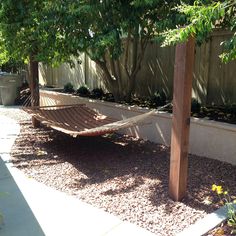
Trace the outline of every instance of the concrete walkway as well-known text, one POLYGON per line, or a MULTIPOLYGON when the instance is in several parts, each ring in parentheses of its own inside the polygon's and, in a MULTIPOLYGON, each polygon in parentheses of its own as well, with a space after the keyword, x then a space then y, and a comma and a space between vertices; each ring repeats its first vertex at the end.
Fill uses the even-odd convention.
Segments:
POLYGON ((26 176, 20 171, 12 166, 10 162, 10 151, 15 139, 19 133, 20 127, 15 121, 0 115, 0 154, 1 158, 0 163, 0 192, 7 193, 0 197, 0 210, 4 216, 4 224, 0 230, 0 235, 5 236, 92 236, 123 236, 127 235, 134 236, 153 236, 155 235, 133 224, 122 221, 116 217, 81 201, 77 198, 72 197, 48 187, 26 176))

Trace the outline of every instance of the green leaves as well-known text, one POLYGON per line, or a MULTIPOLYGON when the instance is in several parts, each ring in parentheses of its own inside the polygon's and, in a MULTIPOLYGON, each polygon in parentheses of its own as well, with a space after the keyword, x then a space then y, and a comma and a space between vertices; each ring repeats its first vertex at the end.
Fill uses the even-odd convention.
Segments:
MULTIPOLYGON (((216 28, 222 28, 230 30, 235 31, 236 27, 236 10, 235 8, 236 2, 233 0, 231 1, 218 2, 212 1, 206 1, 211 4, 204 4, 200 1, 195 1, 194 5, 192 6, 184 4, 177 7, 176 9, 187 17, 187 24, 183 25, 182 27, 178 26, 174 29, 168 30, 163 33, 164 41, 162 45, 163 46, 174 44, 185 41, 191 36, 196 37, 197 42, 201 42, 200 43, 206 39, 211 31, 216 28)), ((220 55, 223 62, 227 62, 236 59, 236 37, 235 32, 229 41, 221 42, 225 49, 224 53, 220 55)))
POLYGON ((61 1, 57 0, 53 1, 48 0, 36 1, 20 0, 18 1, 8 0, 0 2, 0 19, 1 49, 4 48, 4 50, 1 50, 0 59, 2 61, 12 58, 16 60, 27 60, 30 55, 34 54, 36 59, 43 62, 56 65, 60 64, 62 62, 69 61, 72 53, 69 42, 67 42, 63 33, 63 26, 60 21, 60 17, 66 16, 66 8, 65 7, 66 1, 61 1))
POLYGON ((35 54, 35 58, 40 61, 51 64, 56 65, 63 62, 70 61, 71 56, 77 56, 82 52, 89 52, 92 59, 101 60, 106 54, 114 59, 118 59, 124 50, 122 40, 129 33, 132 40, 137 39, 140 41, 144 39, 151 39, 157 30, 161 31, 169 26, 171 21, 170 9, 179 2, 177 1, 167 1, 151 0, 139 1, 141 0, 119 0, 115 1, 107 0, 100 1, 82 0, 84 1, 56 0, 52 1, 48 0, 36 1, 20 0, 16 2, 12 0, 1 1, 0 8, 0 28, 6 53, 0 57, 5 59, 7 54, 14 58, 26 60, 31 53, 35 54))
POLYGON ((225 61, 225 63, 236 59, 236 33, 234 33, 234 34, 231 38, 230 40, 222 42, 223 47, 224 45, 225 51, 225 52, 220 55, 220 59, 221 58, 224 63, 225 61))
POLYGON ((195 36, 198 42, 202 42, 208 35, 216 25, 216 21, 220 19, 224 16, 225 12, 224 5, 219 2, 208 5, 203 5, 197 2, 192 6, 184 4, 179 6, 176 8, 179 12, 184 14, 187 18, 187 24, 175 29, 166 31, 163 34, 165 38, 163 45, 164 46, 186 41, 190 36, 195 36))
MULTIPOLYGON (((81 52, 88 52, 92 59, 102 61, 105 55, 113 59, 119 59, 124 51, 123 38, 130 36, 130 42, 135 41, 139 42, 151 40, 156 37, 157 39, 164 38, 163 46, 185 41, 191 35, 195 35, 198 41, 202 41, 215 26, 227 22, 231 29, 235 29, 235 10, 234 6, 224 3, 207 0, 197 1, 194 5, 190 6, 191 0, 184 0, 186 4, 172 0, 168 1, 152 0, 119 0, 115 1, 109 0, 98 1, 92 0, 53 0, 32 1, 26 0, 5 0, 0 3, 0 62, 4 62, 10 57, 19 60, 27 60, 30 54, 35 54, 36 59, 45 63, 57 65, 63 62, 71 62, 71 56, 78 57, 81 52), (206 5, 205 2, 210 3, 206 5)), ((227 49, 221 57, 225 61, 235 58, 235 35, 231 40, 223 44, 227 49)))

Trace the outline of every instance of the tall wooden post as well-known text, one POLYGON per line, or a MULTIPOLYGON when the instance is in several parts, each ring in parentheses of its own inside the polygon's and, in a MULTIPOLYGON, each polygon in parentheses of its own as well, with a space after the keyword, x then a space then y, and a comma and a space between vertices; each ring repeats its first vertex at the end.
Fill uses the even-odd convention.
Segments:
POLYGON ((174 81, 173 104, 173 115, 172 126, 171 147, 170 171, 169 186, 169 193, 171 198, 176 201, 180 201, 185 196, 187 187, 188 163, 189 132, 190 126, 191 104, 191 98, 192 82, 194 62, 194 58, 195 42, 194 38, 190 38, 188 42, 180 44, 176 46, 175 58, 174 81))
MULTIPOLYGON (((29 78, 31 94, 31 106, 39 106, 39 78, 38 67, 38 63, 35 59, 34 56, 30 56, 29 67, 29 78)), ((32 124, 35 128, 40 126, 40 122, 38 120, 33 117, 32 118, 32 124)))

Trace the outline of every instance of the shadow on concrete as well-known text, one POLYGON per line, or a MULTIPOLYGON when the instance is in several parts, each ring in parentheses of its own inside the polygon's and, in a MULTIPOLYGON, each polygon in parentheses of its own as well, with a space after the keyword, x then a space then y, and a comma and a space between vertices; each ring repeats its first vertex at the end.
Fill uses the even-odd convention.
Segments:
POLYGON ((45 235, 25 199, 13 178, 4 161, 0 158, 0 194, 1 192, 0 201, 0 211, 3 216, 3 223, 0 227, 0 235, 9 236, 25 236, 29 235, 36 236, 43 236, 45 235))

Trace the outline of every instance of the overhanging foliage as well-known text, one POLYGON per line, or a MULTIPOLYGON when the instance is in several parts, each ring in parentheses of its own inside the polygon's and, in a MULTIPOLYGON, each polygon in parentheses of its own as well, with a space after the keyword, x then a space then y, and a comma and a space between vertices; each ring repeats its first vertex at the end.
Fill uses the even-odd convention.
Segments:
POLYGON ((198 1, 192 6, 184 4, 179 6, 175 9, 187 16, 188 22, 184 27, 180 27, 173 29, 167 31, 163 34, 165 38, 163 45, 164 46, 186 41, 190 36, 195 36, 198 42, 201 42, 208 37, 211 31, 216 28, 221 28, 233 31, 232 32, 232 36, 229 40, 222 42, 225 50, 223 54, 219 55, 224 62, 228 62, 236 59, 236 32, 235 34, 236 26, 236 2, 234 0, 230 1, 217 2, 213 1, 208 1, 207 0, 208 4, 203 4, 198 1))

